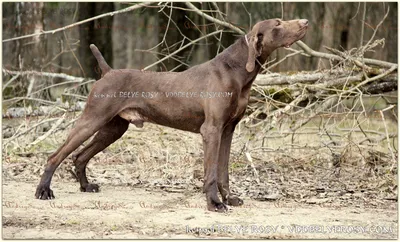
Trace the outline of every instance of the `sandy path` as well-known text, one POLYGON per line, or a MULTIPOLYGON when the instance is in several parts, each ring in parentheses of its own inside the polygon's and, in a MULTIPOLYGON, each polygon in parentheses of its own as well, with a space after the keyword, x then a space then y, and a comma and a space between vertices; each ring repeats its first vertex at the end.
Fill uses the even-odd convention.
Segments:
POLYGON ((109 185, 102 186, 100 193, 94 194, 78 192, 78 183, 53 183, 53 188, 56 198, 52 201, 41 201, 33 198, 36 184, 23 182, 9 181, 3 181, 3 238, 10 239, 62 239, 157 238, 287 238, 326 238, 357 239, 393 239, 398 237, 397 223, 398 223, 397 211, 392 209, 384 209, 354 208, 350 207, 338 208, 292 203, 261 202, 246 198, 244 207, 234 208, 229 212, 224 214, 212 213, 205 210, 204 205, 204 196, 200 192, 170 193, 159 190, 152 190, 122 186, 113 187, 109 185))

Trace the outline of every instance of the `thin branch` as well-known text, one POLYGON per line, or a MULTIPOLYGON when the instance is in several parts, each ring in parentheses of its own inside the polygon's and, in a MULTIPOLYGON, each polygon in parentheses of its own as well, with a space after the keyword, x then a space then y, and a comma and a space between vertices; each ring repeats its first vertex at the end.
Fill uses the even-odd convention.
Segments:
POLYGON ((352 18, 349 19, 350 21, 354 19, 358 14, 361 3, 358 3, 358 5, 357 10, 355 14, 352 18))
POLYGON ((266 70, 270 70, 276 66, 283 62, 290 57, 303 53, 305 51, 298 51, 291 53, 287 55, 267 68, 266 69, 266 70))
POLYGON ((247 14, 248 14, 249 18, 249 28, 248 26, 249 32, 251 30, 252 26, 252 21, 251 14, 247 9, 243 2, 242 1, 242 5, 247 14))
POLYGON ((39 126, 45 123, 52 122, 59 120, 59 118, 48 118, 50 119, 46 119, 41 122, 29 127, 29 128, 24 131, 20 132, 21 133, 16 132, 13 136, 7 139, 3 139, 3 144, 5 144, 9 143, 19 137, 29 132, 39 126))
POLYGON ((64 36, 66 41, 67 46, 72 53, 73 56, 81 70, 84 77, 86 77, 86 74, 78 58, 75 54, 75 53, 72 49, 69 43, 69 40, 68 39, 65 31, 63 31, 64 36))
MULTIPOLYGON (((4 91, 6 87, 10 84, 20 76, 20 73, 19 73, 14 76, 5 84, 4 85, 2 89, 4 91)), ((4 69, 3 70, 4 72, 4 69)))
POLYGON ((379 112, 380 114, 384 125, 386 136, 387 145, 392 157, 392 167, 391 165, 390 171, 392 171, 397 164, 397 160, 395 156, 392 148, 390 143, 390 139, 388 130, 384 116, 383 112, 381 109, 379 112))
MULTIPOLYGON (((300 40, 296 42, 297 45, 302 48, 305 52, 306 53, 312 56, 317 57, 333 60, 341 61, 343 58, 333 54, 331 54, 315 51, 313 50, 300 40)), ((365 58, 364 61, 365 64, 369 64, 374 65, 390 68, 394 66, 399 66, 395 63, 392 63, 378 60, 365 58)), ((351 58, 351 60, 355 60, 362 61, 361 58, 351 58)))
POLYGON ((364 33, 365 25, 364 25, 366 17, 366 2, 364 2, 363 5, 363 13, 362 20, 363 24, 361 25, 361 29, 360 44, 360 48, 364 47, 363 46, 364 33))
POLYGON ((214 35, 220 33, 224 31, 220 30, 217 30, 219 31, 216 31, 201 37, 195 40, 194 40, 187 44, 181 47, 177 50, 170 54, 171 55, 166 56, 163 58, 144 68, 143 69, 143 70, 147 70, 156 65, 171 57, 190 46, 199 41, 203 39, 214 35))
POLYGON ((374 38, 377 32, 377 31, 387 17, 389 13, 390 9, 390 7, 388 7, 388 9, 384 17, 383 18, 378 24, 374 30, 374 31, 371 37, 365 46, 362 48, 362 52, 366 51, 365 50, 370 44, 374 38))
POLYGON ((217 19, 211 16, 206 14, 197 8, 191 3, 189 2, 185 2, 186 6, 187 6, 191 9, 196 13, 208 20, 210 21, 218 24, 231 29, 236 32, 244 36, 245 32, 235 26, 231 24, 217 19))
POLYGON ((216 2, 211 2, 211 3, 218 12, 219 16, 220 14, 221 19, 225 21, 223 14, 220 10, 216 2))
POLYGON ((57 32, 63 31, 67 29, 75 27, 84 23, 85 23, 98 19, 105 17, 111 16, 135 10, 144 7, 151 5, 154 2, 146 2, 144 3, 136 4, 136 5, 120 10, 107 13, 83 20, 73 24, 60 28, 52 30, 44 31, 41 32, 22 36, 3 40, 3 43, 17 40, 22 39, 29 38, 42 35, 49 34, 53 34, 57 32))
POLYGON ((60 118, 59 119, 46 133, 36 139, 35 141, 28 145, 28 149, 29 148, 35 145, 44 140, 50 135, 56 131, 57 129, 62 123, 65 119, 65 115, 67 113, 64 113, 64 115, 60 118))

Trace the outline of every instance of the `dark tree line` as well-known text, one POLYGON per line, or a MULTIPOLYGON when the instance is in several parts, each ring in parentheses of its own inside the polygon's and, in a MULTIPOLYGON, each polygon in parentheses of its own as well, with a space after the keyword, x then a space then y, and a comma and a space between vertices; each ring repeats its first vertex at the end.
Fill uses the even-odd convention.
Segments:
MULTIPOLYGON (((98 78, 96 62, 89 49, 89 43, 95 43, 113 68, 134 68, 141 69, 168 55, 185 44, 204 35, 220 29, 227 30, 220 34, 206 38, 151 68, 158 71, 181 71, 212 58, 235 41, 239 35, 226 28, 212 22, 189 10, 185 3, 168 3, 162 9, 155 7, 148 7, 95 20, 61 32, 7 42, 3 43, 3 66, 10 70, 31 70, 61 73, 88 78, 98 78)), ((368 2, 363 35, 362 31, 363 5, 359 3, 331 3, 327 2, 295 3, 230 2, 225 3, 195 2, 194 6, 213 17, 230 23, 247 32, 256 21, 272 18, 281 18, 285 19, 306 18, 310 20, 310 29, 304 41, 308 46, 317 51, 326 52, 325 46, 343 51, 352 50, 370 38, 375 28, 385 13, 385 8, 390 7, 389 15, 377 33, 375 39, 384 39, 384 46, 377 51, 365 53, 365 57, 397 63, 397 3, 376 3, 368 2)), ((129 3, 84 2, 74 3, 56 3, 10 2, 3 4, 3 40, 42 31, 51 30, 65 26, 105 13, 130 7, 129 3)), ((288 59, 282 64, 275 66, 272 71, 316 70, 330 67, 330 61, 317 58, 309 58, 299 55, 288 59)), ((13 82, 19 85, 12 90, 31 91, 47 84, 39 78, 34 82, 23 82, 23 77, 19 77, 20 82, 13 82)), ((270 59, 279 59, 288 54, 287 50, 279 50, 270 59)), ((52 78, 51 83, 61 82, 59 78, 52 78)))

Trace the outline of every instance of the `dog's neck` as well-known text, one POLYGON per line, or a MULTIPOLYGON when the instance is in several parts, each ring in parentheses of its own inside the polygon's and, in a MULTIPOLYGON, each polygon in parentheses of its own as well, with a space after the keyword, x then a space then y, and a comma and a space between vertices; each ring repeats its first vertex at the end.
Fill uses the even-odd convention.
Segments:
POLYGON ((249 48, 253 48, 249 45, 248 36, 244 36, 239 39, 233 44, 221 53, 215 57, 215 61, 228 65, 231 69, 231 71, 235 73, 235 76, 239 76, 242 81, 242 86, 246 86, 252 83, 261 69, 261 65, 265 63, 268 57, 272 52, 271 50, 263 51, 262 55, 257 58, 256 61, 254 70, 251 73, 246 70, 247 59, 249 52, 249 48))

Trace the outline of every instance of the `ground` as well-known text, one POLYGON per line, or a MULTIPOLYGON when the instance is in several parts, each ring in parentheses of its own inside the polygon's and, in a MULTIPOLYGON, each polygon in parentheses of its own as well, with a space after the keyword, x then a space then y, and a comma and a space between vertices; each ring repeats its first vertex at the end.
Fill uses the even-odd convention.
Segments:
MULTIPOLYGON (((148 124, 142 130, 131 127, 123 139, 95 157, 88 166, 88 179, 102 186, 99 193, 83 193, 79 191, 79 185, 75 180, 72 162, 69 158, 57 170, 53 179, 52 187, 56 198, 50 202, 34 199, 34 193, 48 155, 56 149, 66 137, 65 130, 50 136, 39 146, 30 146, 19 143, 20 148, 16 149, 5 146, 8 150, 3 152, 2 218, 4 239, 100 239, 119 238, 124 239, 144 238, 257 238, 296 239, 319 238, 356 239, 398 239, 397 191, 396 170, 389 172, 386 165, 377 166, 372 170, 365 164, 359 163, 355 157, 338 167, 332 167, 330 159, 317 152, 299 156, 295 151, 278 155, 255 149, 251 151, 252 161, 246 160, 242 150, 248 135, 243 128, 235 134, 232 148, 230 174, 232 191, 244 199, 243 207, 231 207, 227 213, 217 213, 206 211, 205 197, 201 190, 202 182, 202 160, 201 139, 198 135, 148 124)), ((27 144, 35 140, 23 137, 27 144)))
POLYGON ((43 201, 32 199, 36 184, 23 182, 5 182, 3 186, 3 238, 14 239, 70 239, 149 238, 277 238, 283 239, 298 238, 387 239, 397 238, 397 211, 393 209, 380 209, 349 207, 338 208, 314 204, 307 205, 290 202, 263 202, 247 199, 243 207, 233 208, 227 213, 222 214, 206 211, 204 197, 200 192, 182 193, 172 193, 160 190, 150 190, 143 188, 132 188, 125 186, 104 186, 99 194, 79 192, 75 183, 66 183, 54 185, 57 198, 52 201, 43 201))

